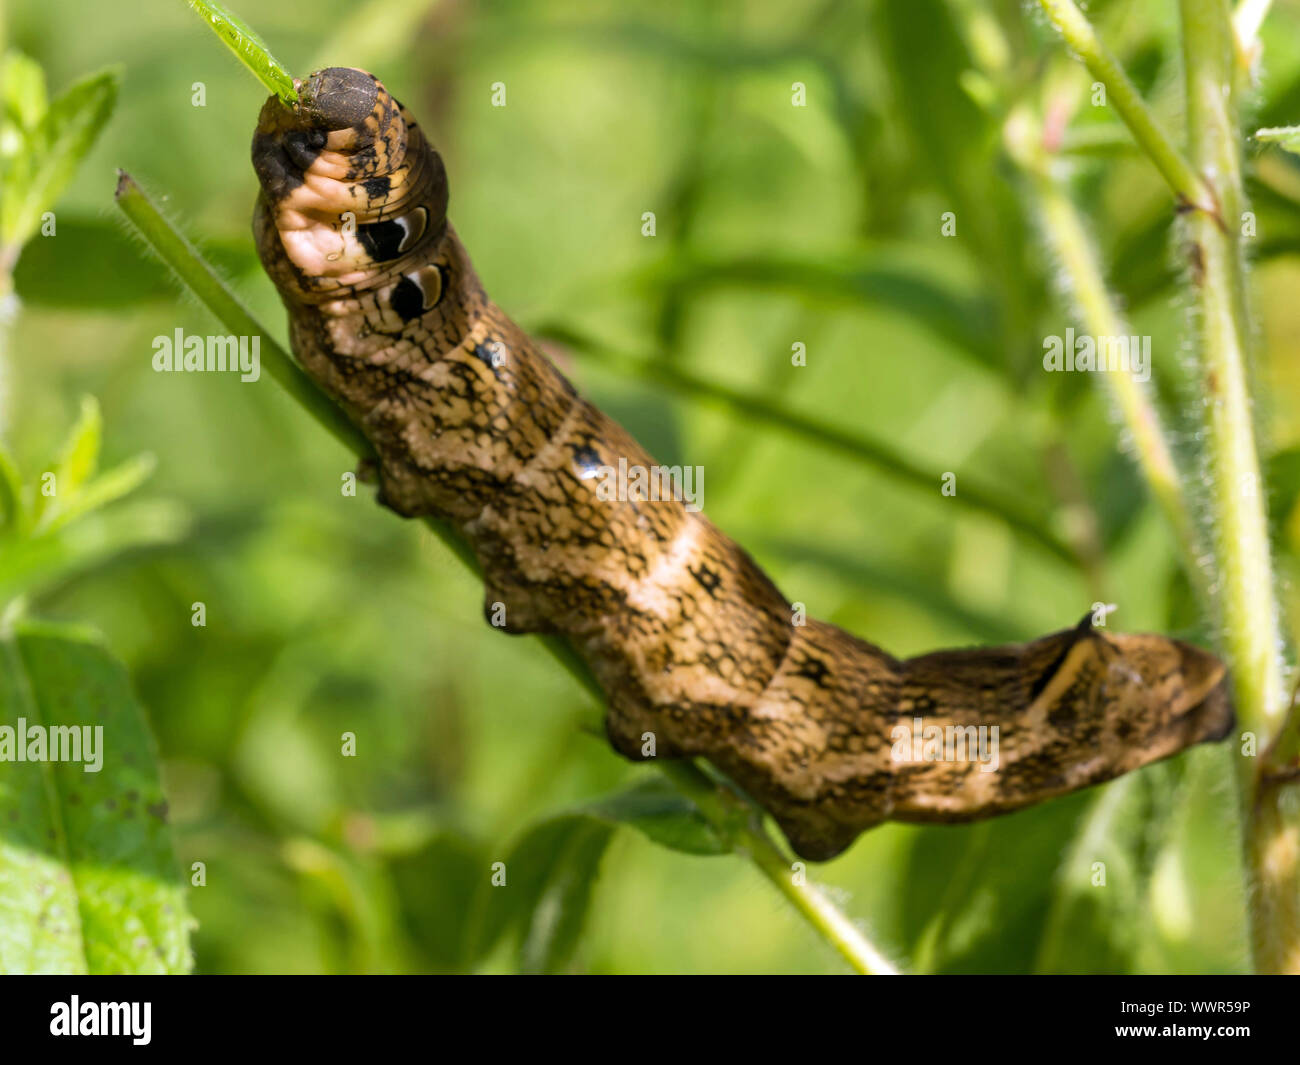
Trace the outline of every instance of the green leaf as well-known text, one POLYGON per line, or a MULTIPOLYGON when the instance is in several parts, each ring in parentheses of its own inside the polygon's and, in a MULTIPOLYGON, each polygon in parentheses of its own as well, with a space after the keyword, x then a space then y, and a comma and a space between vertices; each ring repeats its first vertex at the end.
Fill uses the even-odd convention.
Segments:
POLYGON ((181 538, 188 529, 188 516, 178 505, 164 502, 139 503, 100 516, 93 512, 133 492, 151 473, 156 463, 151 455, 136 456, 92 480, 100 449, 102 422, 97 401, 87 396, 82 403, 80 417, 68 436, 52 472, 54 493, 51 497, 38 492, 30 503, 13 462, 0 450, 0 530, 5 538, 0 553, 0 606, 19 595, 31 595, 130 548, 171 543, 181 538))
POLYGON ((6 532, 22 531, 26 524, 26 517, 22 494, 22 481, 14 464, 8 453, 0 446, 0 529, 6 532))
POLYGON ((28 137, 27 150, 16 158, 6 170, 0 194, 0 243, 11 248, 20 247, 37 231, 43 213, 51 208, 92 146, 113 110, 120 81, 118 70, 105 70, 77 82, 54 101, 38 125, 28 137))
POLYGON ((93 396, 87 395, 82 397, 78 420, 74 425, 65 444, 58 468, 60 488, 70 496, 76 493, 96 469, 102 435, 102 418, 97 400, 93 396))
POLYGON ((1274 143, 1286 150, 1295 154, 1300 154, 1300 126, 1289 126, 1287 127, 1271 127, 1258 129, 1254 135, 1256 139, 1268 143, 1274 143))
POLYGON ((62 478, 58 481, 59 491, 64 500, 48 528, 53 530, 109 504, 132 492, 151 475, 157 463, 152 455, 144 454, 129 459, 78 490, 69 499, 64 494, 62 478))
POLYGON ((1149 887, 1149 868, 1143 868, 1144 832, 1160 822, 1146 777, 1134 773, 1115 781, 1096 793, 1055 878, 1055 892, 1039 946, 1035 971, 1047 973, 1124 973, 1138 970, 1143 934, 1151 922, 1145 906, 1149 887))
POLYGON ((1269 512, 1274 536, 1280 538, 1282 530, 1300 501, 1300 445, 1275 453, 1268 459, 1266 467, 1266 482, 1268 486, 1270 499, 1269 512))
POLYGON ((29 132, 35 129, 44 117, 48 107, 46 84, 43 70, 36 61, 18 51, 11 51, 5 55, 3 62, 3 93, 5 116, 17 125, 19 129, 29 132))
POLYGON ((689 854, 710 856, 731 853, 731 849, 695 805, 660 778, 650 778, 625 791, 581 806, 580 812, 611 825, 623 824, 632 827, 654 842, 673 850, 689 854))
POLYGON ((481 959, 466 956, 468 937, 463 915, 471 912, 484 870, 490 867, 488 857, 479 843, 461 834, 449 831, 437 836, 415 852, 397 855, 389 860, 389 867, 401 919, 411 942, 419 950, 424 971, 461 972, 481 959))
POLYGON ((94 515, 75 523, 64 523, 37 536, 6 544, 0 555, 0 605, 21 594, 31 595, 63 582, 75 574, 90 569, 127 550, 172 543, 184 537, 189 525, 187 513, 176 504, 154 501, 125 505, 103 514, 94 515))
MULTIPOLYGON (((121 313, 134 304, 156 301, 175 302, 178 289, 166 268, 151 256, 144 256, 121 224, 109 218, 80 215, 65 210, 58 212, 57 239, 33 241, 25 248, 14 272, 14 286, 23 305, 74 309, 82 312, 97 309, 121 313)), ((225 277, 238 278, 257 268, 256 253, 246 235, 204 239, 204 251, 225 277)))
POLYGON ((519 968, 526 972, 559 972, 570 964, 583 927, 601 860, 617 825, 628 825, 664 847, 694 855, 719 855, 731 850, 693 804, 660 779, 647 779, 625 791, 589 802, 536 824, 519 840, 505 860, 506 884, 482 886, 467 949, 472 960, 484 957, 506 935, 515 940, 519 968))
POLYGON ((216 34, 267 89, 287 104, 293 104, 298 98, 292 75, 272 55, 260 37, 241 19, 215 0, 190 0, 190 6, 205 19, 216 34))
POLYGON ((166 821, 167 807, 159 780, 156 749, 123 667, 103 646, 83 632, 61 627, 26 624, 0 638, 0 724, 15 743, 18 728, 91 728, 92 746, 81 752, 84 761, 0 761, 0 973, 182 973, 190 970, 190 919, 166 821), (95 760, 84 760, 89 749, 101 760, 99 771, 87 772, 95 760))
POLYGON ((572 959, 585 923, 599 866, 612 835, 612 829, 595 823, 574 824, 555 857, 534 905, 519 947, 519 968, 526 973, 555 973, 565 970, 572 959))
POLYGON ((928 826, 916 830, 901 878, 910 888, 902 903, 902 931, 917 972, 983 974, 1033 971, 1042 929, 1052 906, 1054 878, 1063 843, 1073 838, 1090 796, 1075 794, 999 819, 968 826, 928 826))
POLYGON ((565 815, 540 822, 528 831, 508 855, 504 864, 505 884, 482 886, 471 941, 470 955, 478 958, 488 953, 505 935, 515 939, 518 966, 525 972, 556 972, 564 969, 572 958, 585 919, 598 866, 614 830, 609 825, 582 815, 565 815))
POLYGON ((97 463, 102 433, 102 420, 97 401, 91 396, 83 396, 79 416, 61 450, 61 455, 55 466, 54 473, 55 495, 37 494, 35 501, 35 510, 39 528, 44 517, 46 525, 56 515, 61 516, 67 512, 76 499, 81 488, 94 472, 97 463))

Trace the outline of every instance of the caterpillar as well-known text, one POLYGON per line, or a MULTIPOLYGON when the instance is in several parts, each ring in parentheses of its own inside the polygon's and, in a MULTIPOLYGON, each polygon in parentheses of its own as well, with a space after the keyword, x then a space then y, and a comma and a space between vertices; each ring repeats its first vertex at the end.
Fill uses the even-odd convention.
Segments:
POLYGON ((444 163, 409 112, 369 72, 330 67, 296 83, 301 97, 292 107, 271 96, 262 108, 251 147, 260 189, 253 221, 259 256, 288 310, 291 344, 302 367, 362 430, 375 449, 381 504, 404 516, 434 515, 451 523, 470 544, 484 571, 487 611, 503 608, 506 631, 559 633, 585 660, 607 697, 606 731, 613 748, 630 759, 659 758, 706 758, 769 811, 799 857, 823 861, 843 851, 861 832, 884 821, 961 822, 997 815, 1116 777, 1201 742, 1223 739, 1235 724, 1224 664, 1205 650, 1164 636, 1111 633, 1084 623, 1021 645, 941 651, 902 661, 827 622, 799 619, 781 592, 742 548, 678 500, 606 499, 598 494, 590 472, 599 466, 653 468, 652 460, 624 429, 583 398, 522 330, 487 296, 447 215, 449 191, 444 163), (969 747, 948 758, 947 740, 965 738, 969 747), (993 741, 971 757, 976 736, 993 741))

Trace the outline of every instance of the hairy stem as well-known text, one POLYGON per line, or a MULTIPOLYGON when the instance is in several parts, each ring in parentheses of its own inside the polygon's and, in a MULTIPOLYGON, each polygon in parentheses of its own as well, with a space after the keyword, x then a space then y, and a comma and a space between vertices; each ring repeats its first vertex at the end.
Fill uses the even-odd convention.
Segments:
POLYGON ((1216 213, 1213 200, 1200 176, 1160 126, 1116 58, 1101 41, 1095 29, 1073 0, 1039 0, 1041 7, 1070 47, 1105 88, 1108 102, 1128 127, 1138 144, 1147 154, 1170 186, 1183 209, 1199 208, 1203 212, 1216 213))
MULTIPOLYGON (((1287 712, 1263 485, 1257 453, 1248 374, 1250 337, 1244 264, 1237 226, 1243 206, 1239 126, 1235 101, 1234 38, 1226 0, 1180 0, 1190 153, 1220 207, 1219 218, 1198 211, 1189 220, 1191 267, 1199 320, 1199 368, 1206 409, 1206 457, 1210 482, 1224 649, 1231 667, 1239 721, 1244 731, 1255 733, 1262 754, 1283 729, 1287 712)), ((1300 972, 1300 896, 1297 892, 1297 817, 1283 811, 1283 788, 1270 781, 1268 757, 1238 757, 1237 768, 1245 810, 1247 875, 1250 879, 1252 942, 1257 969, 1267 972, 1300 972)))
POLYGON ((115 198, 117 205, 157 256, 170 267, 208 309, 236 335, 260 337, 261 364, 274 379, 328 432, 343 446, 361 455, 371 454, 368 440, 298 367, 290 355, 265 332, 210 266, 182 234, 166 220, 132 177, 119 169, 115 198))
MULTIPOLYGON (((1120 314, 1106 286, 1102 265, 1081 215, 1070 198, 1064 183, 1051 171, 1051 161, 1042 155, 1035 144, 1022 142, 1010 146, 1032 186, 1045 242, 1061 266, 1065 285, 1081 326, 1093 337, 1129 337, 1129 325, 1120 314)), ((1185 572, 1207 609, 1213 604, 1204 564, 1204 547, 1183 491, 1180 472, 1154 400, 1151 382, 1140 379, 1130 366, 1102 376, 1130 438, 1134 457, 1149 489, 1168 521, 1179 547, 1185 572)))
POLYGON ((1226 0, 1180 0, 1190 161, 1179 152, 1157 124, 1124 72, 1072 0, 1038 0, 1069 45, 1106 88, 1110 102, 1171 187, 1188 221, 1190 269, 1198 309, 1200 372, 1206 411, 1206 472, 1211 491, 1217 605, 1222 624, 1222 647, 1231 667, 1235 700, 1243 732, 1253 734, 1259 757, 1238 757, 1237 768, 1244 813, 1246 874, 1249 880, 1251 941, 1257 970, 1300 973, 1300 814, 1293 803, 1295 782, 1274 759, 1297 749, 1295 720, 1288 721, 1263 486, 1256 447, 1248 378, 1250 329, 1244 263, 1237 228, 1243 205, 1239 146, 1241 139, 1235 97, 1242 67, 1249 65, 1267 3, 1242 0, 1233 25, 1226 0))
MULTIPOLYGON (((372 453, 369 443, 341 411, 297 366, 290 355, 261 327, 197 251, 161 213, 129 175, 120 171, 116 199, 123 213, 162 261, 184 282, 224 326, 239 335, 259 336, 263 363, 270 375, 340 443, 364 458, 372 453)), ((737 854, 746 857, 781 893, 822 938, 860 974, 896 974, 896 968, 818 888, 793 876, 792 866, 763 825, 761 811, 720 786, 689 762, 659 761, 657 766, 677 789, 690 798, 737 854), (745 811, 745 817, 737 817, 737 808, 745 811)), ((569 644, 554 636, 541 636, 540 640, 561 665, 601 704, 605 698, 593 676, 569 644)), ((426 524, 472 572, 479 573, 478 562, 466 544, 443 522, 426 518, 426 524)))
POLYGON ((872 944, 858 927, 816 886, 807 879, 803 862, 793 863, 776 845, 762 826, 756 811, 746 802, 743 807, 749 814, 738 824, 734 808, 741 802, 735 794, 722 787, 688 761, 662 763, 661 769, 675 787, 689 798, 714 825, 727 825, 733 848, 748 858, 790 903, 857 972, 863 974, 896 975, 898 971, 890 960, 872 944))

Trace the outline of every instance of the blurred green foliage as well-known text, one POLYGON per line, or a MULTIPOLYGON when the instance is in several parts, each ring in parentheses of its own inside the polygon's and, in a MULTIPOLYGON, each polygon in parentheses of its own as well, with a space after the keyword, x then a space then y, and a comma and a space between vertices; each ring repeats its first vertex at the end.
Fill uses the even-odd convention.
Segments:
MULTIPOLYGON (((567 372, 663 461, 707 467, 709 516, 753 552, 791 599, 902 656, 944 646, 1027 638, 1073 623, 1098 598, 1119 604, 1112 625, 1212 639, 1190 602, 1169 535, 1131 468, 1100 390, 1087 376, 1041 373, 1042 338, 1072 324, 1000 138, 1001 107, 974 72, 989 18, 1006 44, 1006 82, 1024 92, 1077 76, 1044 25, 1009 0, 829 0, 804 6, 771 2, 302 0, 239 11, 297 75, 329 62, 372 68, 417 114, 449 166, 452 217, 493 296, 526 325, 548 325, 764 400, 828 428, 886 442, 936 478, 930 489, 706 398, 700 401, 569 346, 556 351, 567 372), (1066 539, 1093 529, 1100 563, 1086 572, 990 514, 957 507, 938 490, 942 470, 995 491, 1066 539), (656 212, 657 236, 641 236, 642 212, 656 212), (494 82, 506 84, 507 107, 490 106, 494 82), (807 367, 791 367, 792 344, 806 345, 807 367), (807 107, 791 106, 793 83, 805 84, 807 107)), ((165 202, 266 323, 282 327, 276 295, 255 264, 248 227, 256 183, 245 155, 262 93, 179 0, 148 0, 143 21, 94 0, 13 0, 7 42, 42 64, 54 86, 113 62, 125 69, 117 112, 57 208, 57 237, 34 237, 15 271, 22 311, 9 336, 0 433, 24 469, 52 450, 84 393, 100 397, 110 457, 155 453, 154 491, 183 503, 195 520, 183 541, 116 558, 33 597, 41 616, 93 623, 125 660, 158 740, 181 864, 206 863, 206 885, 189 891, 198 971, 447 971, 559 967, 590 972, 839 971, 843 965, 743 861, 664 849, 649 832, 612 831, 590 803, 646 776, 587 730, 590 703, 534 641, 508 641, 481 621, 481 590, 430 533, 338 488, 351 460, 268 382, 151 372, 152 337, 214 326, 110 219, 115 166, 125 167, 165 202), (524 913, 491 894, 491 864, 524 852, 534 907, 524 913)), ((811 870, 889 953, 925 971, 1240 971, 1246 966, 1238 835, 1227 756, 1205 748, 1111 785, 974 827, 879 827, 834 863, 811 870)), ((1184 445, 1197 425, 1166 190, 1101 109, 1082 106, 1071 127, 1075 190, 1137 331, 1154 336, 1154 365, 1169 422, 1184 445)), ((1300 545, 1298 500, 1300 165, 1274 146, 1251 153, 1261 424, 1272 447, 1278 547, 1288 574, 1300 545)), ((1089 9, 1163 117, 1181 114, 1170 12, 1110 2, 1089 9)), ((1300 122, 1300 10, 1281 2, 1267 22, 1255 126, 1300 122)))
POLYGON ((176 505, 158 501, 112 506, 148 476, 152 463, 139 457, 97 476, 102 431, 97 403, 86 397, 78 419, 58 453, 38 477, 24 478, 0 448, 0 785, 0 973, 176 973, 190 970, 189 917, 172 845, 155 743, 124 669, 97 637, 76 626, 38 622, 24 615, 29 600, 102 566, 122 552, 175 542, 185 534, 185 518, 176 505))

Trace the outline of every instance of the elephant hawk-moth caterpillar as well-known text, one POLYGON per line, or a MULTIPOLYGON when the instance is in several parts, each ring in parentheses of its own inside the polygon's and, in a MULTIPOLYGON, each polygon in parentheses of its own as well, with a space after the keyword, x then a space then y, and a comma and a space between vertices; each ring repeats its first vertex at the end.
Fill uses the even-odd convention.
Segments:
POLYGON ((643 758, 643 734, 654 734, 657 756, 708 758, 771 813, 800 857, 823 860, 839 853, 861 832, 883 821, 960 822, 999 814, 1115 777, 1203 741, 1223 738, 1235 721, 1221 661, 1201 649, 1157 635, 1120 635, 1081 626, 1014 646, 942 651, 902 661, 824 621, 796 623, 789 603, 744 550, 678 500, 601 499, 589 474, 594 465, 652 468, 653 462, 624 429, 582 398, 538 348, 487 296, 447 216, 448 186, 443 163, 411 115, 368 72, 330 67, 301 82, 297 105, 267 99, 254 136, 251 156, 261 187, 253 223, 260 257, 289 311, 292 346, 301 364, 363 430, 378 456, 381 503, 404 516, 433 515, 453 523, 482 562, 488 604, 504 604, 507 631, 561 633, 585 660, 607 696, 606 729, 614 748, 631 759, 643 758), (995 725, 996 760, 915 756, 896 736, 917 722, 962 736, 995 725))

